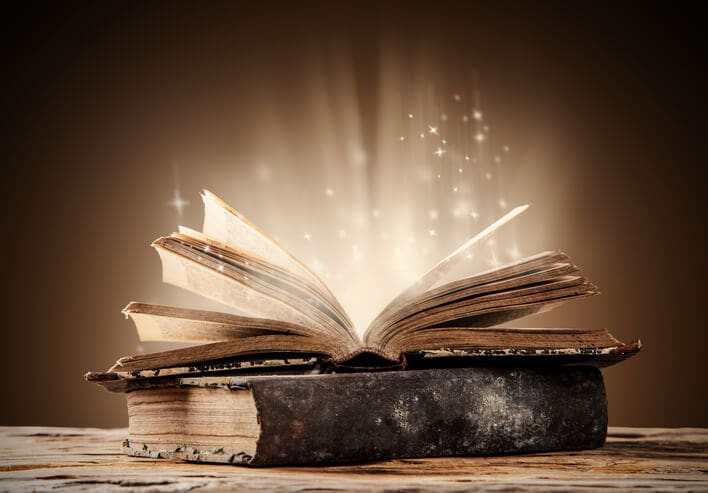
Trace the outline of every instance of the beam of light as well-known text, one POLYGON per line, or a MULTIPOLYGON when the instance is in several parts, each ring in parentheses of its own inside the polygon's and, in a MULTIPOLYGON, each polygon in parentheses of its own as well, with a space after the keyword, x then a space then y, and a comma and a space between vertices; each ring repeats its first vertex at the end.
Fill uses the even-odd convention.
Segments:
MULTIPOLYGON (((322 54, 308 58, 299 84, 292 82, 293 91, 298 90, 298 105, 287 104, 273 96, 283 90, 279 82, 264 81, 251 96, 258 110, 249 114, 249 134, 223 156, 195 155, 193 166, 211 166, 210 161, 223 161, 217 172, 203 174, 207 180, 189 184, 191 190, 212 189, 316 271, 325 271, 328 285, 347 310, 361 332, 385 304, 439 261, 461 252, 455 247, 485 233, 479 227, 518 214, 513 206, 529 200, 504 184, 513 174, 519 148, 510 153, 509 137, 495 120, 495 112, 482 104, 476 79, 457 76, 442 69, 438 61, 426 55, 402 64, 402 55, 391 47, 382 49, 380 68, 374 81, 377 92, 375 105, 362 99, 354 61, 345 55, 322 54)), ((490 261, 505 262, 527 251, 529 241, 517 242, 513 224, 498 233, 497 244, 478 251, 461 253, 466 268, 487 268, 490 261)), ((188 204, 176 186, 171 204, 180 217, 188 204)))

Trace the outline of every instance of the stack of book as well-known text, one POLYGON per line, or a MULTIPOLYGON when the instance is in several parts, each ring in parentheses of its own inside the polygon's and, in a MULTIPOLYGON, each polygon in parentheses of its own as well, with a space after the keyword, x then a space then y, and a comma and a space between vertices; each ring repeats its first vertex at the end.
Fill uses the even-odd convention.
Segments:
POLYGON ((410 457, 513 453, 590 448, 604 444, 607 424, 607 405, 600 367, 615 363, 639 352, 640 342, 623 344, 603 329, 505 328, 499 324, 548 309, 572 299, 594 295, 598 290, 561 251, 547 251, 452 282, 442 282, 447 273, 465 259, 466 253, 522 212, 526 206, 514 209, 446 257, 390 303, 360 337, 346 312, 321 279, 244 217, 212 193, 204 191, 205 217, 203 233, 186 228, 152 243, 162 260, 164 281, 222 303, 250 316, 132 302, 123 311, 133 320, 141 340, 193 343, 185 348, 120 358, 107 372, 90 372, 85 377, 112 392, 127 393, 130 432, 122 447, 129 455, 249 465, 314 464, 410 457))

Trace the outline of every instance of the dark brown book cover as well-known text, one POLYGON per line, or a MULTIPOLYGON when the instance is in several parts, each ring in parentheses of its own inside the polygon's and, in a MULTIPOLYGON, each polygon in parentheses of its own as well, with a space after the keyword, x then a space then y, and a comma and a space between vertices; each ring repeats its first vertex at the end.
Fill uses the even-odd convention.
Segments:
MULTIPOLYGON (((542 368, 514 368, 492 367, 434 369, 415 371, 312 375, 235 377, 218 380, 199 379, 174 379, 162 385, 172 388, 171 413, 161 416, 161 423, 180 422, 176 429, 188 429, 199 414, 209 414, 211 399, 222 399, 225 393, 241 393, 249 403, 251 398, 256 407, 248 425, 234 425, 231 430, 221 427, 222 439, 205 445, 188 437, 133 436, 137 425, 136 411, 159 387, 129 392, 129 413, 131 417, 130 437, 124 442, 124 451, 130 455, 257 466, 318 464, 368 461, 384 459, 465 455, 485 455, 597 448, 604 443, 607 425, 607 406, 602 374, 597 368, 584 366, 542 368), (229 436, 242 437, 250 434, 254 439, 243 449, 234 448, 229 436), (178 445, 165 446, 170 440, 178 445)), ((221 417, 214 411, 215 416, 202 418, 209 426, 221 417)), ((236 421, 244 422, 246 412, 236 421)))

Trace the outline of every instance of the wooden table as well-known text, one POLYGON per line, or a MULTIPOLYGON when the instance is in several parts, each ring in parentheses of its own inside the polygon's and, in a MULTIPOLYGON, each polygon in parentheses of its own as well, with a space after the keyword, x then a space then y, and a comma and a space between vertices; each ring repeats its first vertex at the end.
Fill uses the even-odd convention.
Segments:
POLYGON ((120 443, 126 434, 126 429, 47 428, 43 427, 0 427, 0 491, 60 491, 100 489, 104 491, 184 491, 202 489, 245 491, 258 490, 298 491, 303 490, 384 490, 403 489, 457 491, 463 490, 506 491, 631 490, 659 489, 665 491, 708 491, 708 428, 611 428, 606 446, 596 450, 497 457, 469 457, 401 460, 342 466, 295 468, 247 468, 235 466, 174 463, 158 460, 129 458, 118 453, 120 443))

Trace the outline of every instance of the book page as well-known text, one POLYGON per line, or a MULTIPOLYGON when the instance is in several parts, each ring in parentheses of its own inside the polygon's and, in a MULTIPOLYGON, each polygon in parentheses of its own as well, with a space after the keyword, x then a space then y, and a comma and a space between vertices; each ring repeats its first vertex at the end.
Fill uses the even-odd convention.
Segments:
POLYGON ((382 331, 377 341, 384 346, 393 339, 404 333, 442 326, 466 327, 470 330, 481 327, 487 327, 512 320, 534 312, 526 313, 525 308, 533 306, 535 311, 542 308, 549 308, 556 302, 583 296, 589 296, 597 293, 596 288, 581 276, 570 277, 542 284, 477 296, 440 305, 424 310, 393 324, 382 331))
POLYGON ((527 209, 530 205, 523 205, 515 208, 463 244, 439 262, 417 281, 396 298, 399 303, 403 302, 431 288, 451 270, 464 260, 466 255, 473 253, 480 243, 491 236, 499 229, 527 209))
POLYGON ((202 196, 204 204, 204 222, 202 231, 206 235, 216 240, 239 249, 250 252, 261 258, 267 259, 272 263, 321 284, 321 280, 277 243, 244 216, 234 209, 208 190, 204 190, 202 196))
POLYGON ((370 325, 364 336, 365 340, 376 338, 373 333, 380 328, 388 316, 409 304, 413 299, 432 288, 452 270, 456 268, 466 260, 467 256, 474 255, 484 240, 488 239, 498 230, 527 209, 530 205, 523 205, 515 208, 470 239, 465 242, 434 266, 430 270, 392 300, 382 311, 370 325))
POLYGON ((359 341, 351 336, 324 306, 311 296, 286 280, 278 277, 277 272, 271 271, 250 257, 233 256, 234 252, 230 252, 213 247, 206 248, 179 234, 160 238, 153 243, 163 263, 163 280, 251 315, 281 321, 298 326, 307 327, 311 333, 335 342, 348 350, 359 346, 359 341))
POLYGON ((399 340, 398 346, 402 352, 429 350, 437 348, 463 348, 530 349, 553 349, 618 347, 624 344, 614 337, 605 329, 551 328, 508 328, 504 327, 484 328, 479 328, 472 331, 451 327, 445 327, 414 332, 407 334, 399 340))
POLYGON ((308 280, 321 288, 329 297, 332 303, 342 315, 344 319, 344 328, 352 338, 358 340, 351 321, 336 298, 318 276, 245 217, 208 190, 204 190, 202 197, 204 202, 205 213, 203 229, 204 234, 218 241, 253 254, 308 280))
POLYGON ((136 302, 131 302, 121 312, 133 320, 141 341, 207 343, 234 340, 257 335, 289 334, 298 335, 313 335, 311 329, 280 321, 270 319, 241 316, 218 312, 182 308, 136 302))
POLYGON ((233 278, 224 271, 220 272, 216 269, 188 259, 181 255, 158 244, 154 244, 162 262, 163 268, 163 281, 169 283, 236 309, 243 313, 279 320, 286 320, 299 325, 323 329, 319 323, 290 306, 278 300, 260 293, 243 282, 233 278))
POLYGON ((234 357, 251 355, 299 352, 329 356, 336 358, 345 355, 338 346, 332 344, 328 341, 304 336, 288 335, 273 335, 253 336, 231 341, 226 341, 146 354, 124 357, 119 359, 108 371, 113 372, 132 372, 141 370, 166 368, 195 363, 202 363, 234 357))
POLYGON ((215 240, 204 234, 183 226, 179 226, 179 233, 173 233, 170 237, 186 242, 194 248, 200 249, 205 256, 214 257, 223 262, 231 262, 239 264, 248 269, 266 274, 270 278, 277 279, 288 286, 288 290, 309 301, 338 324, 343 327, 347 325, 348 317, 332 297, 328 291, 322 289, 318 284, 312 283, 310 279, 299 276, 284 268, 276 265, 267 260, 256 256, 251 252, 245 251, 215 240))
POLYGON ((507 274, 514 268, 502 268, 488 274, 453 282, 428 291, 417 297, 408 304, 386 318, 385 325, 391 325, 405 318, 410 317, 425 310, 456 301, 493 292, 504 292, 524 286, 545 282, 578 272, 577 266, 564 262, 552 262, 557 258, 561 258, 565 255, 558 251, 557 254, 546 257, 550 262, 541 264, 535 261, 517 263, 514 267, 523 269, 525 265, 527 270, 519 270, 512 275, 507 274))

